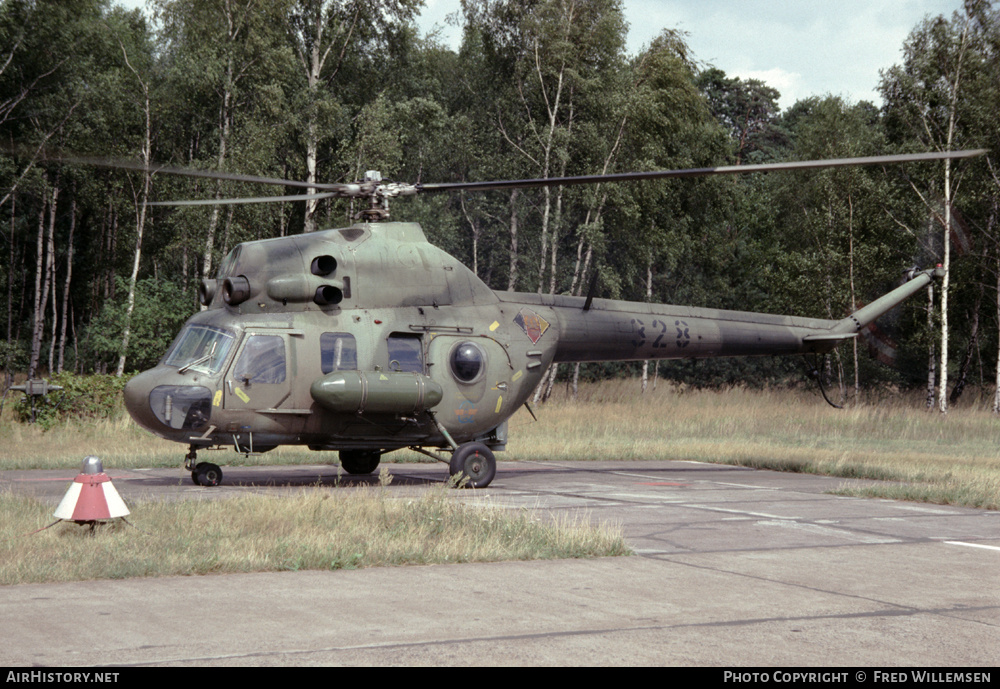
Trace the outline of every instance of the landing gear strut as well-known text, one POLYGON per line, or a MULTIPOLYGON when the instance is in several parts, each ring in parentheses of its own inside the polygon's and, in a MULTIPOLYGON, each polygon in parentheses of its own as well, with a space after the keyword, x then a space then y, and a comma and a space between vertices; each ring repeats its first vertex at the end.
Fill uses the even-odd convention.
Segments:
POLYGON ((185 462, 184 467, 191 472, 191 477, 194 484, 208 487, 212 487, 220 485, 222 481, 223 475, 221 468, 213 463, 203 462, 197 463, 197 451, 195 446, 190 446, 189 452, 185 457, 185 462))

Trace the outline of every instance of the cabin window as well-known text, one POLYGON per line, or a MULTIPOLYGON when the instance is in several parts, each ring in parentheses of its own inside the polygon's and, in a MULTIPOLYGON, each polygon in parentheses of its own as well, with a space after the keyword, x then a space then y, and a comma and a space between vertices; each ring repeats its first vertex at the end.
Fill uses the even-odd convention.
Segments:
POLYGON ((234 368, 233 377, 237 380, 250 384, 272 384, 283 383, 286 377, 285 348, 282 337, 274 335, 254 335, 249 337, 239 358, 234 368))
POLYGON ((322 333, 320 337, 321 355, 321 367, 324 374, 341 370, 357 370, 357 347, 355 337, 348 333, 333 333, 322 333))
POLYGON ((387 341, 388 347, 388 367, 390 371, 402 371, 423 373, 423 360, 420 336, 396 334, 389 336, 387 341))

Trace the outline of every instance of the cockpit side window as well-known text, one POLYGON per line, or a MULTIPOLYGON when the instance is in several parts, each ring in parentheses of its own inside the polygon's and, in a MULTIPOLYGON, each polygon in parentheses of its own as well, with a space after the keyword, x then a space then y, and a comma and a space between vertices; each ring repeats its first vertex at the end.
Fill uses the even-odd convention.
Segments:
POLYGON ((321 356, 321 367, 324 374, 341 370, 357 370, 357 347, 355 337, 348 333, 341 333, 334 332, 320 334, 321 356))
POLYGON ((182 330, 162 362, 166 365, 181 367, 186 366, 213 373, 220 370, 234 340, 232 333, 215 327, 200 325, 189 325, 182 330))
POLYGON ((247 341, 233 370, 233 376, 238 380, 253 384, 271 384, 284 383, 286 376, 285 346, 282 337, 273 335, 253 335, 247 341))

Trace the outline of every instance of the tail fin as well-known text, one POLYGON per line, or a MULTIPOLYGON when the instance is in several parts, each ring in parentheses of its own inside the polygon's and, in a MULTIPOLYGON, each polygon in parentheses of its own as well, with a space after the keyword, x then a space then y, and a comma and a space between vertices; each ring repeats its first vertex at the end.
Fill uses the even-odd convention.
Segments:
POLYGON ((936 268, 915 273, 907 282, 871 303, 865 306, 838 322, 830 331, 829 335, 809 336, 810 338, 823 339, 841 337, 845 338, 854 337, 863 328, 930 283, 936 278, 943 277, 945 271, 941 268, 936 268))

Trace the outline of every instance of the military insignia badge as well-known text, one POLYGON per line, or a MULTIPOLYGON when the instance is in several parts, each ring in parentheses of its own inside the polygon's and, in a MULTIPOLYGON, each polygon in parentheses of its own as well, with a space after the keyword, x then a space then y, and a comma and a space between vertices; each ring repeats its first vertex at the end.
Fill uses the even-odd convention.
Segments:
POLYGON ((458 422, 463 424, 476 422, 475 416, 478 410, 473 404, 467 401, 463 401, 458 409, 455 409, 455 413, 458 419, 458 422))
POLYGON ((534 345, 538 341, 551 324, 528 308, 522 308, 514 318, 514 323, 518 325, 531 341, 534 345))

